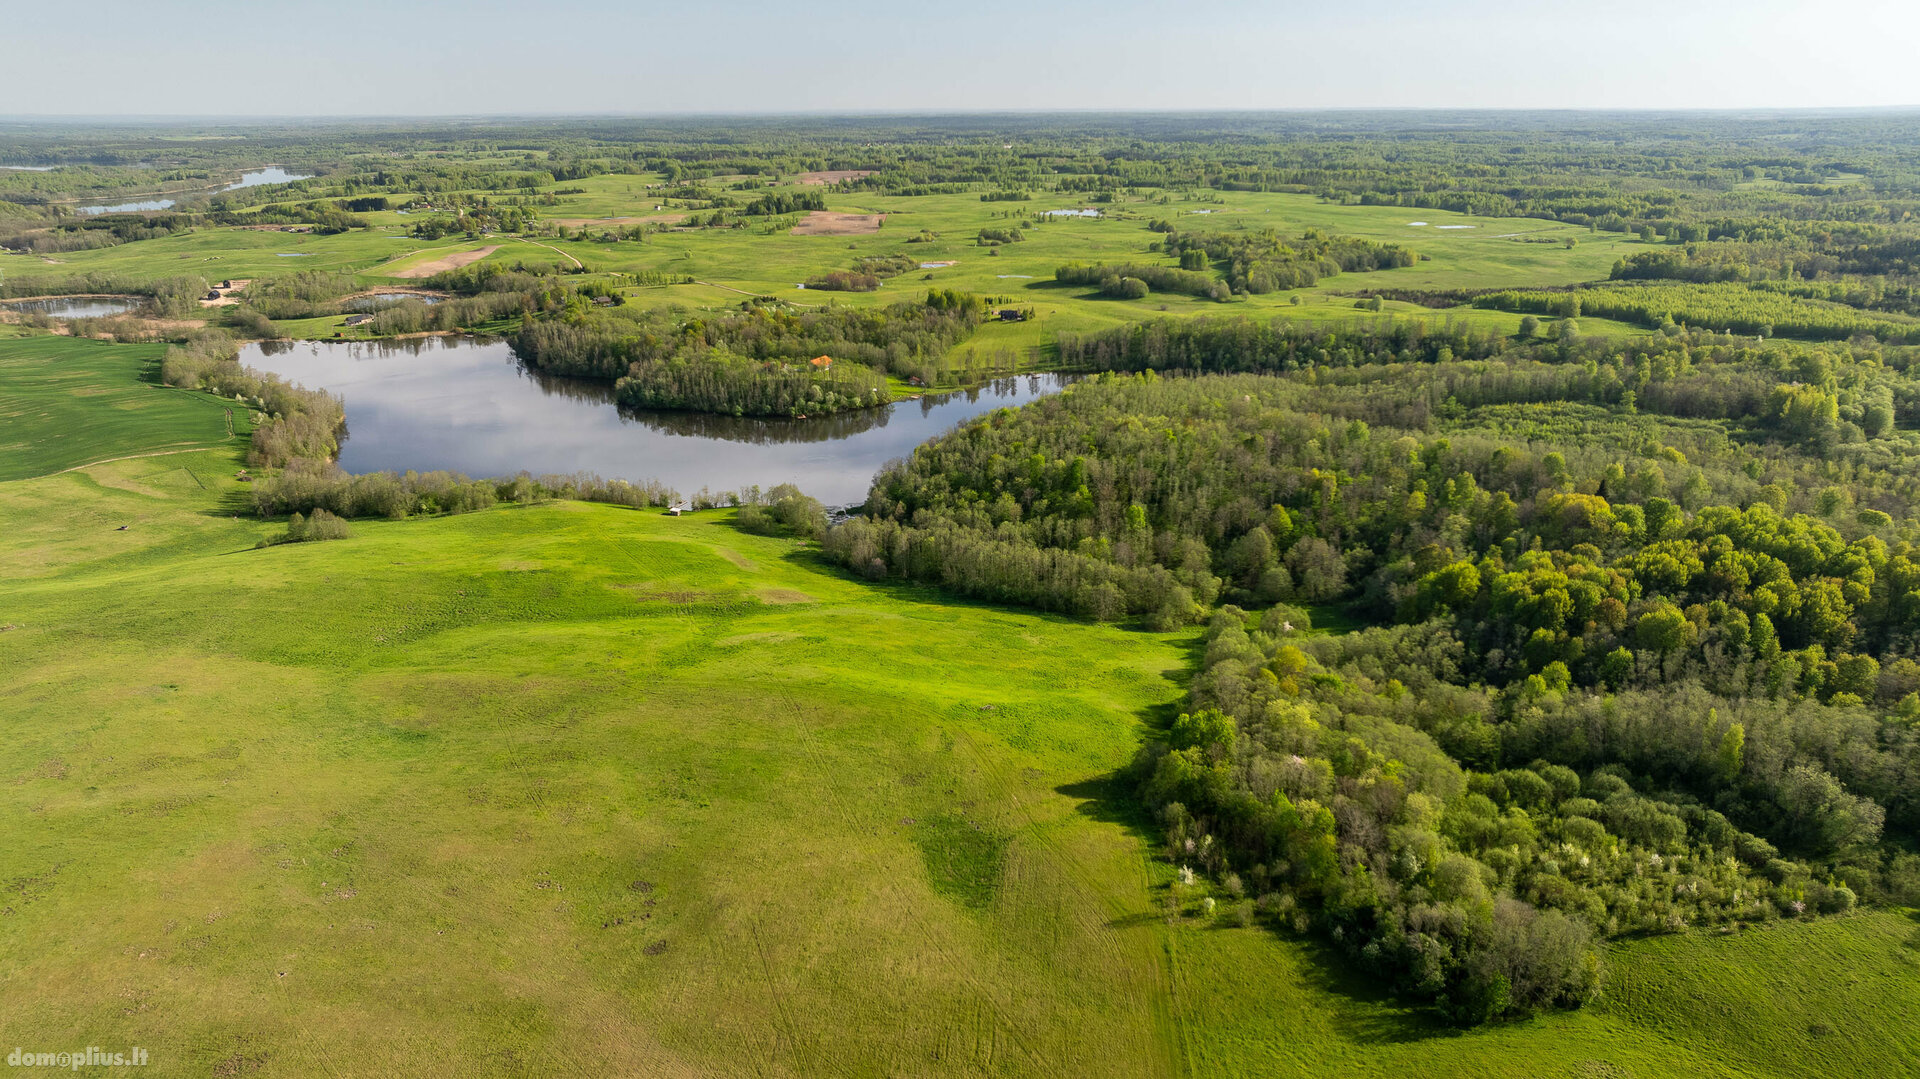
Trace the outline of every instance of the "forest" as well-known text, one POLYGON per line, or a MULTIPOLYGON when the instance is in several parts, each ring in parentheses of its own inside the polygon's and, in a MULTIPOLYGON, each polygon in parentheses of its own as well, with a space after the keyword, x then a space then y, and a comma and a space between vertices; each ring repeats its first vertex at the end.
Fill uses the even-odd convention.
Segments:
POLYGON ((881 309, 829 307, 805 311, 748 302, 734 310, 702 317, 677 309, 589 308, 577 300, 544 318, 526 317, 510 338, 517 353, 537 367, 555 374, 616 380, 621 401, 643 407, 693 410, 742 415, 814 415, 876 405, 890 400, 884 375, 935 382, 934 364, 982 321, 984 301, 970 294, 932 288, 920 301, 902 301, 881 309))
POLYGON ((864 512, 826 534, 829 556, 872 578, 908 578, 984 599, 1168 629, 1204 620, 1206 645, 1186 713, 1137 761, 1134 781, 1163 824, 1169 859, 1218 881, 1276 926, 1324 934, 1401 992, 1465 1023, 1585 1001, 1601 984, 1598 940, 1920 901, 1920 862, 1909 842, 1920 819, 1920 556, 1913 529, 1915 353, 1894 346, 1816 347, 1686 332, 1643 339, 1516 343, 1460 331, 1416 335, 1400 323, 1311 332, 1282 323, 1209 320, 1125 329, 1063 343, 1063 354, 1109 372, 1040 402, 969 423, 879 474, 864 512), (1311 632, 1328 610, 1373 627, 1334 637, 1311 632))

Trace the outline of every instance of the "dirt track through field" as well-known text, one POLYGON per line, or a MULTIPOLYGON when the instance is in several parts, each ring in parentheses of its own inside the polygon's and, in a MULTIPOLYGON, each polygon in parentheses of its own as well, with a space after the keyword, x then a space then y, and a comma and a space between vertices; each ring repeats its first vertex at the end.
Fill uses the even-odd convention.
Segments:
POLYGON ((483 259, 498 250, 501 245, 495 244, 475 250, 456 252, 437 259, 415 265, 390 275, 402 279, 412 279, 429 277, 439 273, 463 267, 483 259))
POLYGON ((555 252, 572 261, 575 267, 580 268, 584 268, 584 264, 579 260, 570 254, 556 247, 536 241, 523 239, 521 242, 527 243, 542 247, 555 252))
POLYGON ((797 177, 797 183, 804 185, 822 185, 835 183, 850 179, 859 179, 874 175, 874 170, 826 170, 800 173, 797 177))

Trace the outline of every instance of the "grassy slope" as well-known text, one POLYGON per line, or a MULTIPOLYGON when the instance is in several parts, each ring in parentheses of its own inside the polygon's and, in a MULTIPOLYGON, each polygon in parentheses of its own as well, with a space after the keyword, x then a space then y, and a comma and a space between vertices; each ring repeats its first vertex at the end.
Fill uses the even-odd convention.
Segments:
POLYGON ((45 474, 110 457, 214 445, 231 439, 230 428, 243 435, 248 429, 250 411, 206 396, 165 388, 157 383, 161 346, 121 346, 54 336, 8 341, 0 350, 0 481, 45 474))
POLYGON ((1126 830, 1081 812, 1083 798, 1057 790, 1109 771, 1132 752, 1141 711, 1178 693, 1164 675, 1185 661, 1176 641, 877 592, 816 570, 786 542, 741 536, 712 518, 681 519, 573 504, 406 524, 362 523, 345 543, 248 550, 269 527, 206 512, 231 458, 140 459, 0 488, 0 516, 30 524, 0 540, 0 654, 4 821, 0 869, 11 914, 0 944, 0 1014, 53 1043, 131 1041, 195 1071, 261 1050, 287 1075, 351 1058, 382 1071, 422 1046, 533 1073, 597 1060, 614 1073, 1046 1071, 1070 1059, 1128 1075, 1166 1072, 1168 1037, 1141 1000, 1166 999, 1153 929, 1108 930, 1142 903, 1144 867, 1126 830), (984 909, 948 898, 926 867, 951 862, 919 820, 976 823, 1005 860, 984 909))
POLYGON ((1920 1028, 1911 1020, 1920 1004, 1920 921, 1898 913, 1876 912, 1808 924, 1782 925, 1723 937, 1695 934, 1626 943, 1610 950, 1608 991, 1600 1002, 1582 1010, 1464 1033, 1381 999, 1374 986, 1341 970, 1337 954, 1308 946, 1277 945, 1254 932, 1203 930, 1181 933, 1173 949, 1176 988, 1189 1034, 1182 1046, 1193 1074, 1211 1076, 1472 1076, 1476 1079, 1701 1077, 1907 1076, 1920 1055, 1920 1028))
POLYGON ((719 513, 680 518, 570 503, 409 522, 359 522, 346 542, 250 549, 275 526, 234 517, 236 449, 127 460, 0 488, 0 762, 0 1038, 46 1045, 145 1045, 160 1076, 261 1065, 263 1074, 408 1071, 413 1074, 956 1074, 1630 1076, 1897 1075, 1920 1051, 1917 925, 1890 912, 1718 937, 1687 935, 1618 947, 1607 1001, 1585 1011, 1462 1035, 1384 1001, 1312 946, 1167 915, 1166 876, 1109 776, 1132 755, 1144 721, 1178 699, 1188 640, 1076 624, 843 580, 788 541, 738 534, 719 513))

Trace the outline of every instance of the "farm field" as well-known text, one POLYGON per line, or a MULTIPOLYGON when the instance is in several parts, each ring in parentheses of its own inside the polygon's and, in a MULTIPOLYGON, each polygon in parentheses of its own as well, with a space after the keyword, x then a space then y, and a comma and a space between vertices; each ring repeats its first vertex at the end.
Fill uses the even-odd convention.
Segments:
POLYGON ((251 412, 247 407, 160 385, 157 376, 162 346, 121 346, 54 336, 7 341, 0 353, 0 481, 41 475, 116 456, 174 452, 226 442, 249 433, 251 412))
MULTIPOLYGON (((1324 322, 1374 316, 1335 294, 1373 288, 1440 289, 1560 285, 1603 279, 1616 259, 1646 246, 1633 238, 1529 218, 1483 218, 1445 212, 1328 204, 1308 195, 1228 192, 1163 203, 1143 198, 1100 205, 1102 217, 1044 217, 1044 211, 1082 206, 1068 195, 1042 193, 1028 203, 983 203, 974 195, 891 196, 859 193, 830 193, 827 204, 837 213, 885 215, 879 230, 849 235, 792 235, 783 217, 742 229, 669 228, 638 241, 601 242, 556 236, 531 241, 499 236, 427 241, 404 235, 410 217, 390 211, 364 215, 374 227, 328 236, 219 227, 107 249, 64 253, 56 264, 0 255, 0 267, 17 277, 93 273, 152 279, 185 272, 210 277, 266 277, 311 269, 348 273, 364 285, 406 281, 457 265, 580 262, 598 273, 686 275, 694 284, 626 288, 629 303, 707 308, 732 307, 744 295, 768 295, 800 305, 881 305, 919 297, 927 286, 962 289, 1035 310, 1046 336, 1061 332, 1087 332, 1155 317, 1242 316, 1324 322), (1100 297, 1092 289, 1055 285, 1054 268, 1069 261, 1160 261, 1147 247, 1160 237, 1146 226, 1157 218, 1194 231, 1274 230, 1296 236, 1309 229, 1409 246, 1429 259, 1411 268, 1331 276, 1312 288, 1248 297, 1230 305, 1167 292, 1132 301, 1100 297), (904 256, 936 265, 889 280, 877 292, 809 295, 795 286, 810 277, 877 256, 904 256), (985 248, 972 239, 980 229, 1012 226, 1032 220, 1023 242, 985 248), (936 238, 917 242, 923 229, 936 238)), ((556 184, 556 205, 541 207, 542 217, 597 235, 635 221, 668 219, 647 187, 658 178, 620 175, 556 184)), ((1449 320, 1500 333, 1515 333, 1520 315, 1465 307, 1440 310, 1389 300, 1381 314, 1436 323, 1449 320)), ((1645 329, 1587 318, 1581 324, 1587 333, 1641 334, 1645 329)), ((786 182, 769 192, 820 190, 786 182)), ((288 326, 282 332, 313 334, 311 326, 288 326)))
MULTIPOLYGON (((851 1075, 1253 1075, 1692 1076, 1897 1075, 1920 1049, 1906 1016, 1920 1003, 1920 922, 1898 911, 1615 945, 1608 992, 1587 1009, 1463 1032, 1386 1000, 1311 943, 1205 919, 1195 890, 1177 888, 1119 780, 1144 731, 1177 710, 1194 657, 1192 633, 1152 634, 952 601, 916 588, 856 583, 793 541, 738 532, 727 510, 681 517, 569 501, 402 522, 355 520, 350 540, 253 549, 280 526, 242 516, 238 445, 0 484, 0 664, 3 926, 0 1014, 49 1041, 147 1046, 157 1074, 369 1072, 851 1075)), ((6 368, 9 391, 56 375, 6 368)), ((0 344, 0 358, 43 344, 0 344)))

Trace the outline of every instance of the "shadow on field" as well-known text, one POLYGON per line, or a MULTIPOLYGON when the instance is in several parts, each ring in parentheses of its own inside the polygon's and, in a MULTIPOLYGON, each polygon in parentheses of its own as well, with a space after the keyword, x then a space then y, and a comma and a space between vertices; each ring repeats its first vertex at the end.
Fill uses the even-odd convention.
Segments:
MULTIPOLYGON (((1268 927, 1250 930, 1271 935, 1276 944, 1284 940, 1298 949, 1298 962, 1291 965, 1302 983, 1311 990, 1338 1000, 1342 1005, 1327 1010, 1331 1024, 1346 1040, 1363 1045, 1399 1044, 1460 1035, 1464 1032, 1433 1015, 1394 1000, 1383 983, 1359 970, 1353 960, 1325 940, 1312 936, 1300 936, 1268 927)), ((1159 825, 1136 794, 1137 780, 1125 769, 1097 778, 1056 787, 1058 793, 1078 800, 1077 810, 1091 819, 1127 828, 1149 850, 1157 850, 1163 842, 1159 825)), ((1167 923, 1169 914, 1162 908, 1112 918, 1105 925, 1114 931, 1167 923)), ((1220 922, 1202 932, 1249 932, 1220 922)), ((1155 903, 1164 897, 1166 885, 1154 885, 1155 903)), ((1164 706, 1177 714, 1181 701, 1164 706)))
POLYGON ((202 516, 225 519, 229 518, 254 519, 256 515, 249 489, 245 487, 223 490, 213 502, 199 511, 202 516))
MULTIPOLYGON (((1395 1000, 1384 983, 1360 970, 1354 960, 1320 937, 1295 935, 1271 926, 1253 930, 1293 944, 1300 960, 1292 966, 1306 987, 1340 1001, 1344 1005, 1327 1010, 1333 1027, 1355 1044, 1386 1045, 1457 1036, 1464 1032, 1432 1014, 1395 1000)), ((1132 768, 1122 768, 1102 776, 1056 787, 1056 792, 1077 801, 1076 811, 1093 820, 1125 828, 1152 853, 1165 844, 1161 824, 1138 795, 1140 779, 1132 768)), ((1188 707, 1188 688, 1202 660, 1205 647, 1197 635, 1180 642, 1185 660, 1180 669, 1164 672, 1164 676, 1182 690, 1177 696, 1139 712, 1148 739, 1159 738, 1188 707)), ((1166 909, 1153 909, 1115 918, 1106 923, 1109 929, 1126 930, 1169 921, 1166 909)), ((1204 932, 1249 932, 1220 921, 1204 932)), ((1153 885, 1157 906, 1167 885, 1153 885)))
POLYGON ((1434 1014, 1393 999, 1384 983, 1357 969, 1353 960, 1319 937, 1289 937, 1305 953, 1297 968, 1303 983, 1324 994, 1341 999, 1347 1006, 1330 1011, 1330 1023, 1343 1037, 1360 1044, 1398 1044, 1461 1036, 1468 1031, 1449 1024, 1434 1014))

